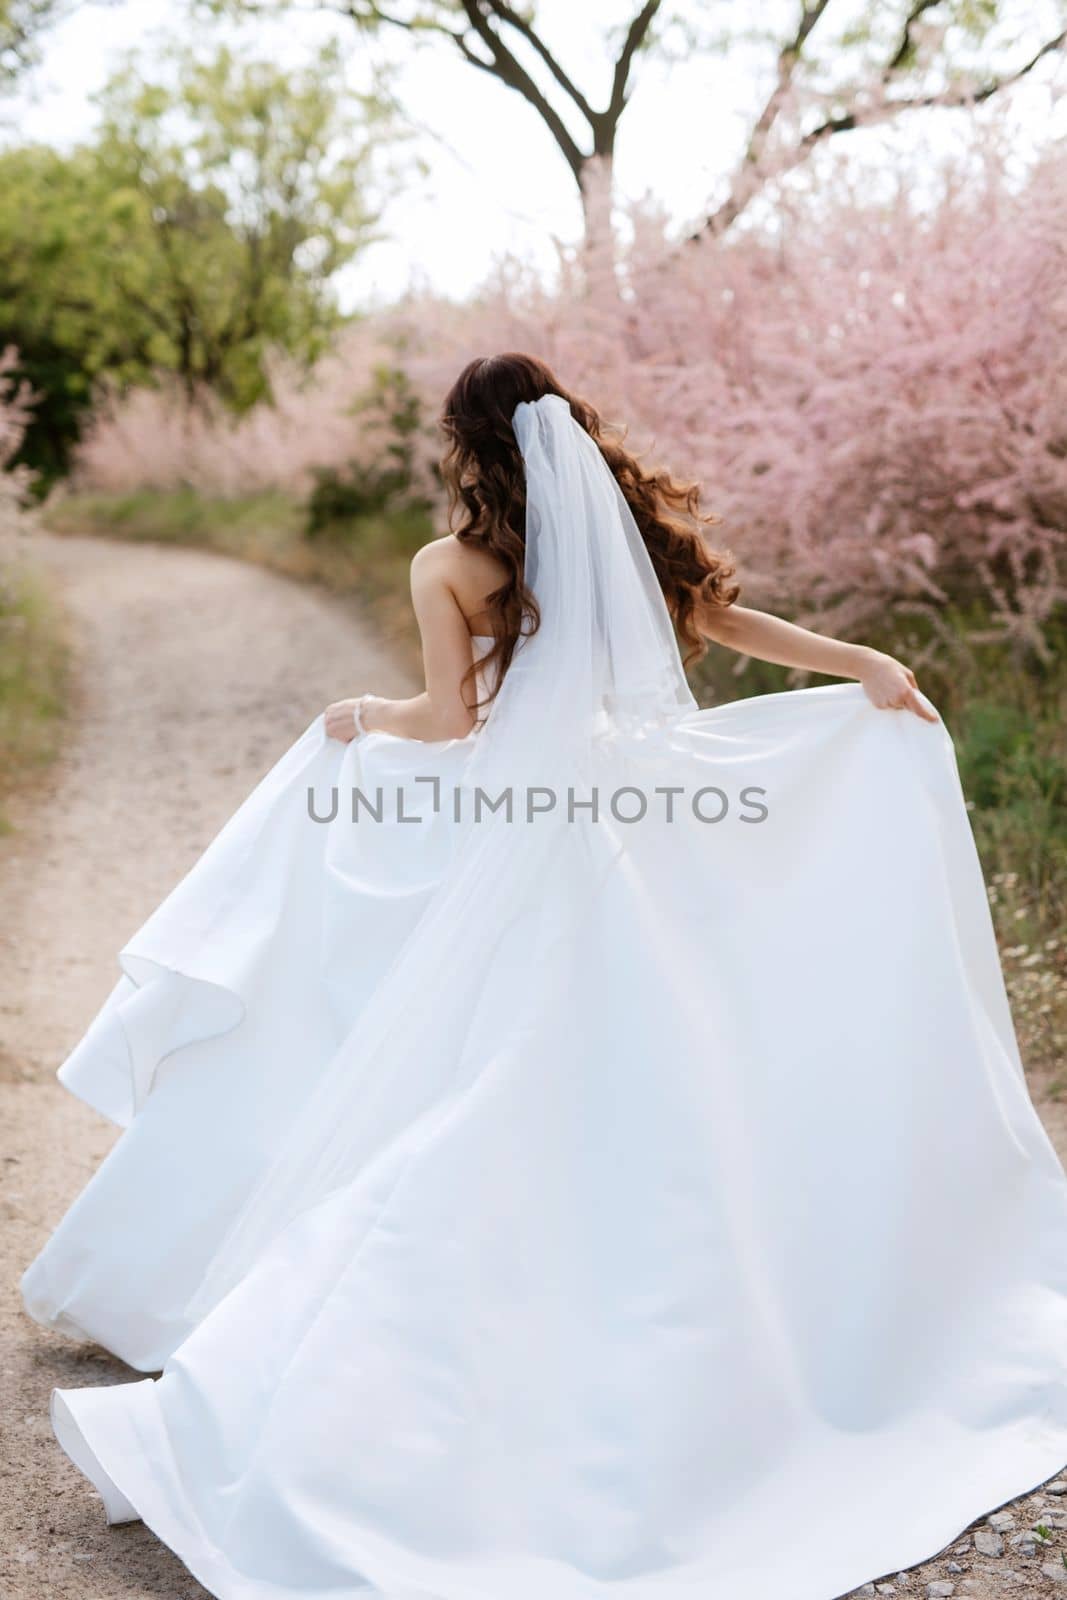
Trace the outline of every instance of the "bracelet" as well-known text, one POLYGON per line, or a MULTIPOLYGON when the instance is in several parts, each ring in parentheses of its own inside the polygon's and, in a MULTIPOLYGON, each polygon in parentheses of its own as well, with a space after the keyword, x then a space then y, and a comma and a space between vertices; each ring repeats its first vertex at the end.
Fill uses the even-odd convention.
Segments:
POLYGON ((363 706, 366 696, 361 696, 355 700, 353 707, 353 720, 355 727, 357 738, 364 736, 367 731, 364 725, 362 717, 363 706))

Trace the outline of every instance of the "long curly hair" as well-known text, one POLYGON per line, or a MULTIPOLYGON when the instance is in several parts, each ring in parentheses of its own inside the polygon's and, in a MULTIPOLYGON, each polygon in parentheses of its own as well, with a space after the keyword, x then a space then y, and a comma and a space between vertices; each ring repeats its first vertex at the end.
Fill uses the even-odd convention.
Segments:
POLYGON ((448 444, 440 469, 449 495, 449 527, 458 540, 480 546, 498 559, 506 570, 505 582, 486 598, 495 644, 482 663, 489 682, 499 685, 521 637, 536 631, 540 621, 536 600, 524 583, 526 497, 524 467, 511 421, 517 405, 551 394, 565 398, 575 419, 595 441, 623 493, 646 546, 688 666, 705 652, 706 644, 697 624, 698 605, 730 606, 740 596, 732 557, 709 547, 701 530, 719 520, 701 510, 699 485, 676 479, 663 468, 648 470, 624 446, 624 432, 605 422, 591 404, 565 390, 548 366, 531 355, 512 352, 469 362, 446 397, 440 422, 448 444))

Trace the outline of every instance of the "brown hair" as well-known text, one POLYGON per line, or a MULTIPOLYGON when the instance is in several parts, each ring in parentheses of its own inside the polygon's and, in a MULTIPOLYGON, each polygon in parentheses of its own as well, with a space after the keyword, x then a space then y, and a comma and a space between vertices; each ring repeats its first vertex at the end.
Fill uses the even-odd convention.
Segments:
POLYGON ((592 405, 566 391, 545 363, 522 352, 472 360, 462 371, 445 400, 441 422, 448 444, 441 471, 449 494, 449 523, 457 539, 484 547, 502 563, 508 573, 503 584, 486 599, 495 641, 483 665, 496 667, 495 682, 499 685, 521 636, 535 632, 540 623, 536 602, 524 582, 526 497, 524 467, 512 425, 516 405, 554 393, 567 401, 575 419, 595 441, 626 499, 644 541, 688 664, 702 656, 707 645, 697 626, 697 607, 704 604, 728 606, 739 597, 732 558, 709 547, 699 530, 719 520, 701 511, 699 485, 677 480, 664 469, 647 470, 624 446, 622 430, 604 423, 592 405))

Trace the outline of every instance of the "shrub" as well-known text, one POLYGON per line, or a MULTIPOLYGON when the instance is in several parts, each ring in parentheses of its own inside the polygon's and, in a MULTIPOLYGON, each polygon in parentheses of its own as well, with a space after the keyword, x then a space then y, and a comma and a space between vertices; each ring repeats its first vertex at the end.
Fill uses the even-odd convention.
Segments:
POLYGON ((992 636, 1039 657, 1064 594, 1067 517, 1067 147, 1053 148, 1023 179, 992 135, 958 169, 931 176, 920 202, 903 187, 875 198, 856 191, 841 172, 816 196, 785 192, 768 226, 680 247, 669 244, 656 217, 635 213, 632 239, 618 262, 599 252, 562 261, 558 283, 548 288, 507 262, 479 295, 461 307, 423 296, 351 327, 310 377, 282 363, 274 372, 274 402, 234 424, 210 408, 182 418, 167 393, 134 395, 101 416, 80 461, 83 479, 96 487, 185 482, 217 494, 277 487, 312 497, 311 527, 390 503, 394 495, 433 497, 438 443, 430 423, 459 366, 473 355, 523 346, 548 358, 567 383, 631 425, 635 440, 679 472, 699 476, 741 563, 747 598, 835 632, 908 635, 921 659, 945 661, 960 648, 960 618, 970 646, 992 636))

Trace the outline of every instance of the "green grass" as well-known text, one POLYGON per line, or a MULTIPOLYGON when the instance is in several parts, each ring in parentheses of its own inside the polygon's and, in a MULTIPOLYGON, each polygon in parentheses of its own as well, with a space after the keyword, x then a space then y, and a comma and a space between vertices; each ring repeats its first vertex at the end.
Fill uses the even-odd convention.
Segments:
POLYGON ((1058 1096, 1067 1091, 1067 939, 1063 938, 1067 922, 1067 660, 1061 654, 1058 668, 1029 673, 991 670, 951 723, 956 739, 962 777, 1000 939, 1002 960, 1024 1053, 1031 1064, 1040 1063, 1055 1073, 1051 1088, 1058 1096))
POLYGON ((44 507, 43 522, 50 530, 61 533, 90 533, 135 541, 211 547, 239 556, 279 554, 301 539, 304 512, 298 502, 276 492, 231 499, 202 497, 192 490, 184 489, 166 493, 146 491, 124 495, 57 495, 44 507))
POLYGON ((57 751, 62 733, 69 659, 64 616, 41 576, 21 561, 5 561, 0 571, 0 834, 10 831, 11 824, 4 805, 14 792, 43 771, 57 751))
MULTIPOLYGON (((951 644, 939 657, 945 665, 920 669, 920 680, 943 714, 954 739, 971 818, 986 877, 1014 1012, 1026 1060, 1052 1071, 1067 1045, 1067 865, 1067 624, 1062 625, 1051 664, 1017 658, 1001 645, 970 646, 965 637, 982 619, 962 616, 946 620, 951 644)), ((197 545, 226 552, 357 597, 370 608, 384 634, 415 661, 418 642, 408 600, 408 565, 412 552, 432 534, 425 513, 356 518, 305 536, 306 509, 295 500, 276 494, 236 499, 209 499, 185 491, 112 497, 71 495, 46 506, 45 523, 56 530, 197 545)), ((735 656, 713 647, 693 675, 702 704, 788 689, 791 679, 787 670, 753 660, 737 673, 735 656)), ((914 625, 869 641, 912 662, 919 660, 926 639, 914 625)), ((1067 1093, 1067 1072, 1052 1081, 1055 1092, 1067 1093)))

